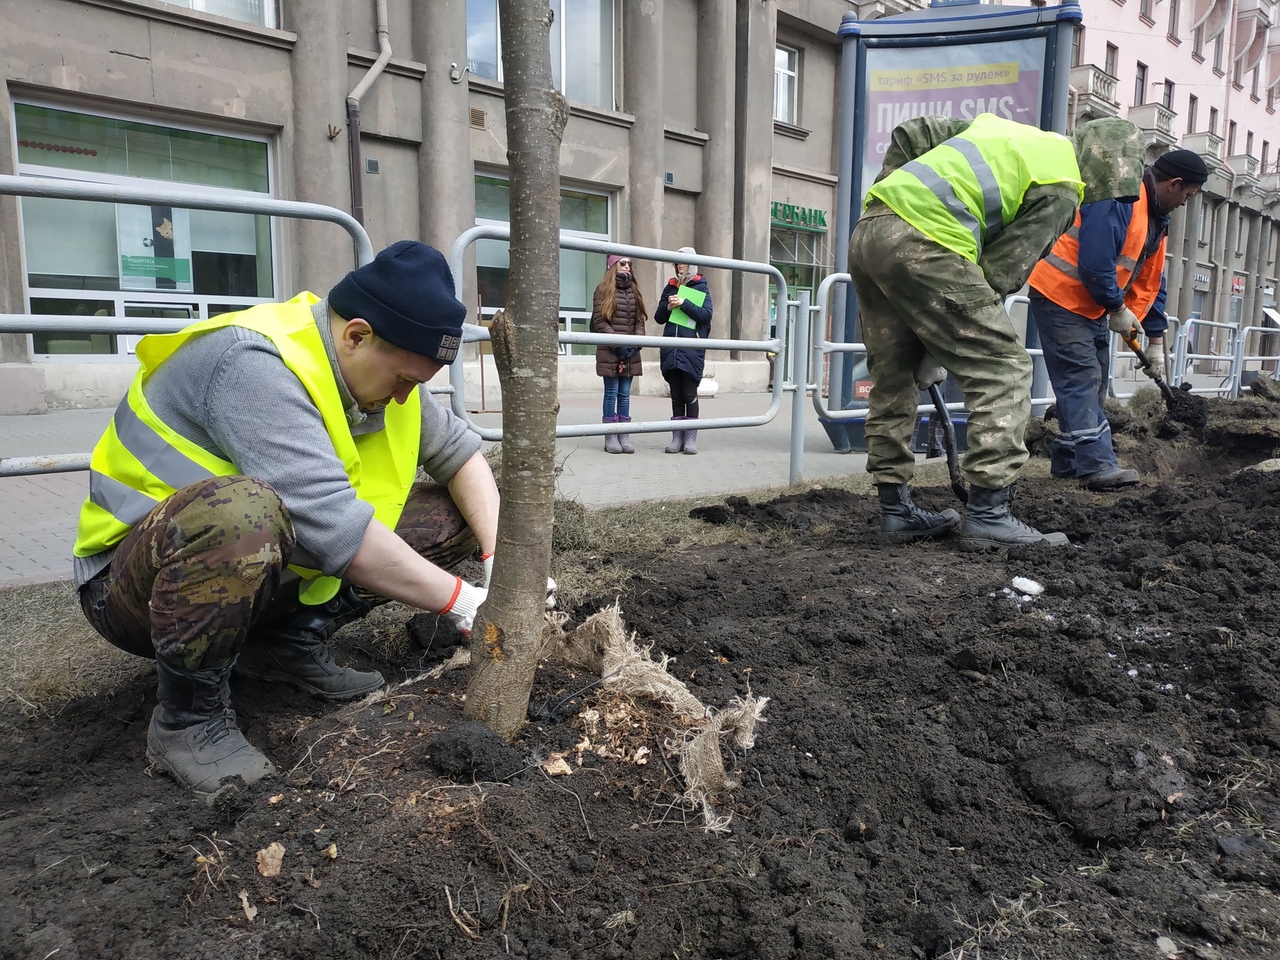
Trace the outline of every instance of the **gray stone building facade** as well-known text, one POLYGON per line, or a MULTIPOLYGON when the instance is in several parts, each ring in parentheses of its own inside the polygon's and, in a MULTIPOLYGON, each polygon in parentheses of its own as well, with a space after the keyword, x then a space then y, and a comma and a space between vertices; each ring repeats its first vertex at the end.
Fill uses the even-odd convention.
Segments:
MULTIPOLYGON (((5 89, 0 101, 0 172, 108 183, 174 185, 319 203, 358 212, 376 248, 408 236, 446 248, 469 226, 506 220, 508 167, 497 0, 0 0, 5 89)), ((690 244, 706 255, 774 262, 793 285, 814 288, 831 270, 841 16, 852 10, 867 17, 905 10, 911 3, 815 0, 551 0, 553 74, 572 107, 561 153, 562 228, 582 235, 669 250, 690 244)), ((349 237, 334 225, 228 213, 0 196, 0 312, 125 317, 197 318, 307 289, 323 292, 355 262, 349 237)), ((0 335, 1 407, 6 413, 115 403, 133 373, 132 336, 56 332, 0 335)), ((717 310, 713 335, 758 338, 769 332, 771 298, 764 278, 708 271, 717 310)), ((482 240, 469 259, 462 297, 477 321, 491 314, 505 298, 506 245, 482 240)), ((567 251, 562 256, 561 323, 584 329, 604 257, 567 251)), ((726 388, 764 386, 768 364, 756 356, 711 358, 726 388)), ((589 359, 565 352, 561 383, 593 390, 589 359)), ((670 265, 639 264, 637 278, 656 297, 670 265)))

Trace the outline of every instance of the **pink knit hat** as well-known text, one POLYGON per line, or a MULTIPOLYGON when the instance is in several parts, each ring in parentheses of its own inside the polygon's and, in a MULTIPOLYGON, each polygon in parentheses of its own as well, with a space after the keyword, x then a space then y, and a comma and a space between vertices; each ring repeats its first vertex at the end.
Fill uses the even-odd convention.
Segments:
POLYGON ((630 259, 622 255, 615 255, 608 255, 606 262, 606 269, 612 268, 619 260, 626 259, 630 259))

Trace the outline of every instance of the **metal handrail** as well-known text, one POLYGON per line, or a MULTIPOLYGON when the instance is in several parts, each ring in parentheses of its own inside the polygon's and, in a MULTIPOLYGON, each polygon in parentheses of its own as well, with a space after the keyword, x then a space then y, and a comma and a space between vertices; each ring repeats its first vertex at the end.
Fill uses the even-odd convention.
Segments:
MULTIPOLYGON (((562 331, 558 333, 558 343, 622 345, 668 349, 727 350, 778 353, 784 342, 777 337, 760 340, 698 339, 651 336, 642 337, 562 331)), ((617 254, 638 259, 669 263, 687 255, 674 250, 627 245, 605 240, 574 236, 561 232, 559 248, 604 255, 617 254)), ((752 261, 699 255, 695 258, 698 266, 733 271, 768 275, 774 280, 778 305, 786 305, 788 329, 795 304, 787 300, 787 284, 780 270, 771 264, 752 261)), ((762 415, 746 417, 702 418, 678 422, 681 429, 694 430, 763 425, 771 421, 780 410, 784 387, 795 389, 775 376, 770 405, 762 415)), ((466 249, 481 239, 510 240, 510 225, 492 224, 473 227, 460 234, 450 249, 449 262, 456 289, 461 289, 466 249)), ((661 432, 674 429, 675 420, 620 423, 557 425, 556 438, 595 436, 624 432, 631 433, 661 432)), ((460 364, 454 364, 448 371, 453 388, 453 411, 485 440, 498 441, 503 437, 502 427, 488 428, 475 424, 465 406, 465 372, 460 364)), ((463 343, 491 341, 490 329, 467 323, 463 330, 463 343)))

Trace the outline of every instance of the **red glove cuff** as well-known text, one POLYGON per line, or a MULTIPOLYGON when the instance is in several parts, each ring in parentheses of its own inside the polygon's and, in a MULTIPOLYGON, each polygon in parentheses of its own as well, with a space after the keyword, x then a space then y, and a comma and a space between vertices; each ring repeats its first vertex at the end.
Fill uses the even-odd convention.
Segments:
POLYGON ((446 614, 452 609, 460 594, 462 589, 463 582, 461 578, 456 578, 455 588, 448 602, 439 612, 442 614, 446 614))

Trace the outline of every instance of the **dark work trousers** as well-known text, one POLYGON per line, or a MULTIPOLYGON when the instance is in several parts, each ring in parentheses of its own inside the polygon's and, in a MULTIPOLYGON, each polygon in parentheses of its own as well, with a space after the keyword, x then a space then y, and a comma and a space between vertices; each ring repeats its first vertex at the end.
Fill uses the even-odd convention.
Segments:
POLYGON ((1084 477, 1118 465, 1113 446, 1111 430, 1103 408, 1110 376, 1110 331, 1105 318, 1091 319, 1074 313, 1033 291, 1030 295, 1029 313, 1038 328, 1045 362, 1054 393, 1056 414, 1060 432, 1051 445, 1051 473, 1058 478, 1084 477))

